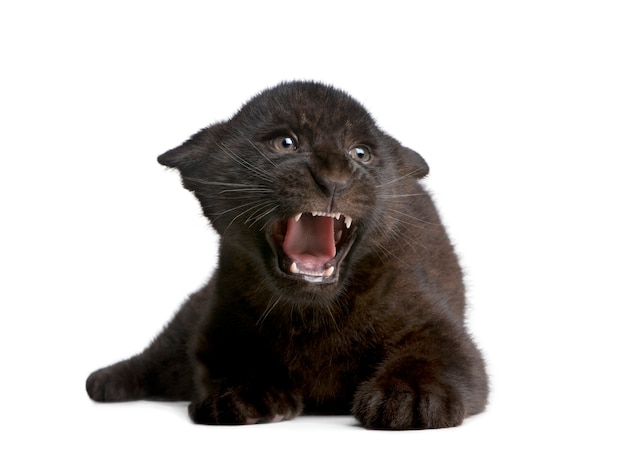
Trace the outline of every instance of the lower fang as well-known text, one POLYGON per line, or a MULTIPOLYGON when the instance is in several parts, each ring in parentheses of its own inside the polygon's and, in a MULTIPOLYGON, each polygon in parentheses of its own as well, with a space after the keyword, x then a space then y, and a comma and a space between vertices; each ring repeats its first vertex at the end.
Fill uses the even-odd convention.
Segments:
POLYGON ((335 267, 331 266, 325 270, 324 271, 322 274, 323 277, 327 278, 331 276, 334 272, 334 268, 335 267))
POLYGON ((299 274, 300 272, 297 266, 296 262, 293 262, 290 267, 289 270, 292 274, 299 274))

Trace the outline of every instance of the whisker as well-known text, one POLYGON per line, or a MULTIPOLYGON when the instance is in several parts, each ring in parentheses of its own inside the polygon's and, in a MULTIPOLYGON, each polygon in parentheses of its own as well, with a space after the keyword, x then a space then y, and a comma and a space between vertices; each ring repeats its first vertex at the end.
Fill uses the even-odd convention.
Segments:
MULTIPOLYGON (((227 182, 209 181, 201 178, 185 176, 184 178, 204 185, 215 186, 221 186, 237 188, 238 187, 254 187, 263 188, 263 186, 247 183, 235 183, 227 182)), ((267 191, 272 191, 268 186, 267 191)))
POLYGON ((340 329, 338 324, 333 313, 333 309, 332 307, 327 305, 326 308, 325 306, 327 312, 335 327, 336 331, 339 331, 340 329))
POLYGON ((268 201, 266 199, 262 199, 252 202, 243 204, 227 209, 216 214, 215 216, 218 217, 234 211, 243 207, 249 207, 248 210, 250 210, 251 206, 253 206, 257 204, 261 204, 268 201))
POLYGON ((246 138, 246 141, 274 167, 276 168, 277 166, 265 153, 248 138, 246 138))
MULTIPOLYGON (((404 217, 411 218, 409 219, 413 220, 419 224, 435 225, 437 224, 426 220, 424 220, 414 216, 392 208, 388 207, 387 210, 391 212, 395 213, 404 217)), ((409 224, 411 223, 409 222, 403 222, 409 224)), ((397 221, 401 221, 403 220, 399 220, 397 221)))
POLYGON ((261 214, 256 217, 252 216, 249 217, 244 223, 248 224, 247 223, 254 218, 254 220, 250 223, 250 227, 254 226, 257 222, 273 212, 279 207, 278 205, 274 205, 273 207, 261 214))
POLYGON ((419 170, 421 169, 416 169, 400 177, 394 179, 386 183, 382 183, 382 184, 376 186, 376 188, 379 188, 387 186, 396 182, 401 181, 407 178, 412 177, 421 171, 419 170))
MULTIPOLYGON (((217 194, 236 193, 257 193, 268 194, 275 191, 271 188, 253 184, 220 182, 210 181, 195 177, 191 177, 185 176, 184 179, 208 186, 223 186, 231 189, 223 189, 213 192, 217 194)), ((203 191, 206 193, 211 193, 214 191, 203 191)))
POLYGON ((259 318, 256 323, 257 326, 262 326, 265 321, 270 314, 277 305, 278 305, 282 298, 282 296, 280 293, 277 298, 272 302, 268 305, 259 318))
POLYGON ((375 237, 372 240, 381 259, 390 258, 399 261, 406 261, 407 265, 411 262, 406 260, 407 254, 399 255, 392 250, 397 249, 409 248, 412 252, 416 253, 420 250, 417 248, 426 248, 413 230, 415 230, 415 223, 408 222, 397 218, 393 218, 399 226, 393 227, 395 231, 388 233, 388 224, 379 219, 375 223, 373 234, 380 236, 380 239, 375 237), (386 247, 383 242, 395 243, 391 245, 391 249, 386 247))
POLYGON ((411 194, 382 194, 378 195, 378 197, 385 198, 395 198, 410 197, 425 196, 428 194, 424 193, 415 193, 411 194))
POLYGON ((268 201, 264 200, 260 201, 257 201, 258 205, 254 205, 248 208, 234 217, 230 222, 225 229, 226 232, 230 226, 242 216, 248 213, 254 213, 263 207, 267 205, 268 205, 268 201))
POLYGON ((235 153, 229 148, 226 145, 222 144, 220 146, 223 151, 236 162, 238 163, 259 178, 272 183, 273 177, 266 172, 253 163, 243 158, 235 153))
POLYGON ((228 189, 222 190, 218 192, 218 194, 231 193, 248 192, 267 193, 272 192, 272 190, 267 188, 254 188, 250 187, 250 188, 228 189))

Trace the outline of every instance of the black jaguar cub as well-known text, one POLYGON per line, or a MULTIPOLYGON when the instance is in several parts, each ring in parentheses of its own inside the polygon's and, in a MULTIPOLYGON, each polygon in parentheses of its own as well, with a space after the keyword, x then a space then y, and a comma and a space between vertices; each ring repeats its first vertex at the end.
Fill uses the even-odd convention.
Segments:
POLYGON ((92 373, 86 384, 91 399, 107 402, 153 398, 191 401, 188 412, 194 422, 205 424, 239 424, 280 421, 306 413, 351 413, 368 429, 413 429, 457 426, 467 416, 483 411, 489 389, 483 359, 464 326, 465 299, 461 268, 431 199, 419 182, 430 170, 422 157, 379 129, 363 107, 342 91, 314 82, 290 82, 265 91, 248 102, 230 120, 207 127, 180 146, 158 157, 159 162, 180 171, 184 186, 194 193, 220 238, 219 266, 206 286, 191 296, 155 341, 143 353, 92 373))

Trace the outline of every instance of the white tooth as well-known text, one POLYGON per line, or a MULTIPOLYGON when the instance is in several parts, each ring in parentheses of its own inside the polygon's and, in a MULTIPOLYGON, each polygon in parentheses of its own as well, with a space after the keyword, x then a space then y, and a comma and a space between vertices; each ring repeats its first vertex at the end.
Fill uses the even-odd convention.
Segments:
POLYGON ((345 220, 344 223, 347 229, 349 229, 351 227, 352 223, 352 218, 348 216, 345 216, 345 220))
POLYGON ((298 222, 301 218, 302 217, 302 213, 298 213, 294 218, 295 222, 298 222))
POLYGON ((289 270, 292 274, 299 274, 300 272, 297 266, 296 262, 293 262, 290 267, 289 270))
POLYGON ((330 267, 323 271, 322 276, 328 278, 326 277, 330 277, 334 272, 334 268, 335 267, 331 266, 330 267))

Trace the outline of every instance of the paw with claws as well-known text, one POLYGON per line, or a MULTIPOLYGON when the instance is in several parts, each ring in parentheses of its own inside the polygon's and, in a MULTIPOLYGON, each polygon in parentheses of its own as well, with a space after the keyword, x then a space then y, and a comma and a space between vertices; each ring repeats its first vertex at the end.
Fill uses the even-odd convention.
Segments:
POLYGON ((443 374, 438 374, 429 367, 416 362, 413 364, 405 363, 400 369, 383 371, 361 385, 356 392, 353 404, 353 414, 367 429, 424 429, 460 426, 466 414, 461 392, 454 384, 446 381, 443 374))
POLYGON ((242 387, 233 387, 231 388, 223 388, 202 400, 192 401, 189 407, 189 414, 193 422, 200 424, 228 424, 235 425, 277 422, 294 418, 302 413, 303 409, 302 398, 298 395, 272 388, 263 392, 251 389, 246 389, 242 387))

